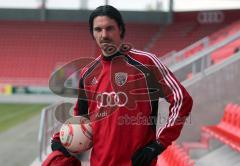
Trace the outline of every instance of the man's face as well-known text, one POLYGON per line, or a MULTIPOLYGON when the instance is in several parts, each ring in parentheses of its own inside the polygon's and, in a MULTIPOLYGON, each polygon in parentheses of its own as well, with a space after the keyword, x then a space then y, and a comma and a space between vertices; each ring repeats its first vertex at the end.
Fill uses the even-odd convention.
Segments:
POLYGON ((108 56, 107 54, 103 49, 106 44, 110 44, 114 45, 118 48, 119 47, 121 43, 121 39, 120 34, 121 32, 119 27, 118 26, 117 22, 113 19, 112 19, 107 16, 96 16, 98 17, 94 18, 93 25, 93 35, 98 45, 101 49, 104 56, 108 56))

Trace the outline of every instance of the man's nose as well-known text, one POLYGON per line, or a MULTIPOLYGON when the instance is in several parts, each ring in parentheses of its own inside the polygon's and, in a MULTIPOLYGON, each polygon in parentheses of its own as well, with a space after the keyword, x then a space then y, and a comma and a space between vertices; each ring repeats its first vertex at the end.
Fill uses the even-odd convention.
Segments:
POLYGON ((108 38, 108 33, 104 28, 102 31, 102 38, 108 38))

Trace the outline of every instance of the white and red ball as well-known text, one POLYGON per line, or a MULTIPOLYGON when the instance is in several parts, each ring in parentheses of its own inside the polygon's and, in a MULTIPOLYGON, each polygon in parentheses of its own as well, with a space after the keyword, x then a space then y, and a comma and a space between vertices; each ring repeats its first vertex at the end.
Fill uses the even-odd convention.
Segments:
POLYGON ((76 116, 67 120, 62 126, 60 130, 60 140, 63 146, 69 151, 73 153, 80 153, 90 149, 92 146, 92 128, 89 119, 86 118, 82 116, 76 116))

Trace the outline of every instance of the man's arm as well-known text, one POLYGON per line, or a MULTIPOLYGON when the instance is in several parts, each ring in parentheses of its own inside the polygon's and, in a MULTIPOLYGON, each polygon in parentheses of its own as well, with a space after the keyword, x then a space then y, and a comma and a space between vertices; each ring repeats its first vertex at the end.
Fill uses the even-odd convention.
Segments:
POLYGON ((187 91, 183 86, 175 77, 171 71, 157 59, 155 63, 157 63, 158 74, 156 74, 160 82, 163 91, 164 97, 169 104, 170 102, 169 111, 169 115, 166 123, 163 127, 158 129, 157 132, 156 136, 157 142, 161 144, 165 147, 169 146, 174 141, 178 138, 180 134, 186 119, 189 115, 191 111, 193 103, 192 97, 191 97, 187 91))
POLYGON ((151 54, 147 54, 150 60, 150 70, 154 76, 157 82, 157 88, 161 88, 159 92, 163 93, 158 95, 166 99, 166 101, 170 103, 169 110, 169 115, 166 124, 161 128, 156 131, 156 141, 150 142, 144 147, 138 150, 132 157, 132 162, 133 166, 151 165, 151 163, 153 164, 156 157, 164 151, 172 142, 178 138, 181 132, 184 123, 187 117, 190 113, 192 107, 193 101, 191 97, 186 90, 175 77, 171 71, 164 65, 160 61, 156 56, 151 54))

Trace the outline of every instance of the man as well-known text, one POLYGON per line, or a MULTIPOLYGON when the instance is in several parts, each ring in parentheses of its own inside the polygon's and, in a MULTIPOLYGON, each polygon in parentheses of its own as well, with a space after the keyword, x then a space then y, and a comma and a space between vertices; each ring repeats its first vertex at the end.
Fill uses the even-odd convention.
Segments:
MULTIPOLYGON (((125 26, 119 11, 111 6, 107 5, 96 8, 91 14, 89 20, 90 31, 95 41, 102 51, 101 55, 83 69, 80 75, 79 90, 79 97, 74 110, 74 115, 89 115, 91 122, 93 133, 93 147, 91 152, 90 165, 95 166, 115 165, 126 166, 147 166, 156 164, 157 156, 163 152, 179 136, 184 123, 192 108, 192 99, 185 89, 176 79, 166 66, 163 65, 155 55, 130 48, 132 47, 123 43, 125 32, 125 26), (169 110, 169 116, 165 126, 156 130, 156 124, 155 120, 158 112, 158 101, 160 97, 165 99, 170 103, 169 110)), ((59 142, 58 136, 55 136, 52 143, 52 150, 60 152, 65 156, 73 159, 63 146, 59 142)), ((60 160, 67 159, 62 156, 60 160)))

